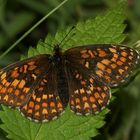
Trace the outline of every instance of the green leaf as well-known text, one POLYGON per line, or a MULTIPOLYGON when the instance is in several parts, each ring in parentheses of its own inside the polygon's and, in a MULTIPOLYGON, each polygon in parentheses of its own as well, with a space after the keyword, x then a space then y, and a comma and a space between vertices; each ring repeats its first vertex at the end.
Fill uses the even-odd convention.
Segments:
MULTIPOLYGON (((3 106, 3 111, 0 111, 0 117, 3 123, 0 127, 8 133, 7 137, 11 139, 18 140, 45 140, 43 139, 52 140, 90 140, 90 138, 95 136, 99 133, 98 130, 100 128, 105 124, 104 120, 106 115, 109 111, 107 108, 98 114, 86 117, 82 116, 78 116, 70 111, 69 107, 67 107, 65 112, 62 116, 55 120, 45 123, 39 123, 33 122, 21 116, 18 110, 9 109, 8 107, 3 106)), ((71 32, 64 40, 64 38, 72 27, 69 27, 62 31, 58 31, 55 36, 48 35, 44 44, 40 41, 37 46, 37 50, 31 47, 29 50, 28 55, 28 58, 37 54, 47 53, 52 54, 53 46, 60 43, 63 50, 64 51, 69 48, 86 44, 116 43, 117 44, 121 43, 124 40, 125 36, 123 33, 125 26, 123 23, 124 19, 124 5, 120 3, 117 8, 110 11, 105 15, 99 16, 95 19, 90 19, 84 22, 78 23, 75 28, 71 32)))

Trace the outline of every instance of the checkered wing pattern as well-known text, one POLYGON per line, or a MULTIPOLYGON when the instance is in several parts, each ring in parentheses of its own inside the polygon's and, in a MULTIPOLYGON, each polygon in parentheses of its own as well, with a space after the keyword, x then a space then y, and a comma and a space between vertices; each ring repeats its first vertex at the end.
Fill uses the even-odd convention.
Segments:
POLYGON ((114 45, 104 44, 106 45, 93 45, 77 47, 67 50, 65 53, 67 57, 68 61, 69 61, 75 65, 77 65, 82 69, 86 69, 84 70, 89 72, 88 73, 96 75, 100 80, 101 81, 108 84, 108 86, 112 87, 117 86, 124 81, 125 78, 128 77, 131 71, 134 67, 135 65, 138 61, 139 56, 137 52, 133 49, 129 48, 125 46, 117 45, 118 46, 114 45))
POLYGON ((71 110, 77 114, 82 115, 86 115, 95 114, 99 112, 104 108, 105 108, 109 101, 111 94, 110 96, 110 91, 109 87, 105 84, 103 83, 94 76, 92 75, 90 75, 84 71, 83 72, 79 66, 79 68, 74 67, 74 65, 69 64, 67 72, 68 72, 69 91, 70 97, 69 102, 71 110))
POLYGON ((55 75, 54 70, 52 67, 52 63, 50 62, 49 55, 38 55, 38 56, 21 61, 18 62, 7 67, 6 67, 0 71, 0 103, 13 107, 18 107, 25 116, 31 119, 37 120, 40 121, 47 121, 55 118, 63 111, 63 107, 61 102, 58 96, 57 89, 54 85, 56 85, 54 75, 55 75))
POLYGON ((64 108, 61 101, 60 97, 58 95, 57 83, 56 78, 56 74, 54 70, 55 70, 52 65, 51 67, 48 72, 48 73, 44 75, 41 81, 35 88, 28 102, 22 108, 21 106, 21 111, 24 115, 30 119, 32 119, 36 121, 42 121, 44 122, 55 119, 63 112, 64 108))

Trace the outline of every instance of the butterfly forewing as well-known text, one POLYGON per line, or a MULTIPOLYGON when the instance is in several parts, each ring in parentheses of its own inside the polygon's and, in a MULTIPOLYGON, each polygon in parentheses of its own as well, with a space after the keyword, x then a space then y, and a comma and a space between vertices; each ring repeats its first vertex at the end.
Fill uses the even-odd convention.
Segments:
POLYGON ((49 69, 49 65, 50 66, 48 58, 49 58, 49 55, 40 55, 38 56, 24 60, 8 66, 3 69, 0 70, 0 103, 2 103, 5 105, 9 105, 13 107, 19 107, 23 105, 28 102, 29 98, 30 98, 31 94, 36 87, 39 83, 42 78, 42 74, 49 69))
POLYGON ((86 71, 99 77, 100 81, 101 81, 108 84, 111 88, 112 87, 119 85, 122 81, 123 82, 126 77, 128 77, 128 76, 135 65, 138 61, 138 57, 139 57, 138 53, 134 50, 125 46, 117 45, 119 46, 113 45, 105 44, 103 45, 92 45, 77 47, 70 49, 65 52, 65 54, 67 57, 68 61, 74 65, 78 65, 82 69, 86 69, 86 71))

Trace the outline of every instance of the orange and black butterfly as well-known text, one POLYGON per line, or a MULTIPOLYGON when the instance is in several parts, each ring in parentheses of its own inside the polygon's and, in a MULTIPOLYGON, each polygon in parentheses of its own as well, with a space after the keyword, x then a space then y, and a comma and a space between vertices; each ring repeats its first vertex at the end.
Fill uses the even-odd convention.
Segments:
POLYGON ((138 52, 133 49, 120 45, 100 44, 95 45, 90 45, 75 47, 63 52, 58 45, 54 47, 54 52, 52 55, 46 54, 42 54, 10 65, 0 70, 0 103, 6 105, 10 106, 14 108, 19 108, 22 114, 23 114, 28 118, 38 121, 47 121, 52 120, 56 118, 63 112, 65 108, 69 105, 72 111, 78 114, 84 115, 95 114, 100 111, 107 106, 110 98, 110 87, 114 87, 120 85, 127 78, 137 62, 139 57, 138 52))

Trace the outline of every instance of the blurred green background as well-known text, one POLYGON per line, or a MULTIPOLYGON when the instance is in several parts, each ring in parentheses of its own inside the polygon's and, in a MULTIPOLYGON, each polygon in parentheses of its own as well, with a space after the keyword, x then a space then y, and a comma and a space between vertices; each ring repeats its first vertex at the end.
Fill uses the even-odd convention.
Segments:
MULTIPOLYGON (((0 60, 0 68, 18 60, 22 54, 26 54, 29 47, 31 46, 35 47, 37 43, 40 39, 44 39, 48 33, 55 34, 58 28, 62 28, 68 25, 74 25, 79 21, 84 20, 95 17, 98 15, 102 14, 107 10, 113 7, 117 4, 119 0, 89 0, 91 1, 83 0, 69 0, 65 5, 52 15, 23 40, 20 44, 13 49, 10 53, 0 60)), ((117 98, 110 105, 111 112, 107 115, 106 120, 106 125, 100 130, 101 134, 94 138, 94 140, 140 140, 140 75, 138 75, 133 82, 126 87, 114 94, 117 98)), ((0 0, 0 55, 11 45, 25 32, 35 23, 40 19, 47 13, 59 4, 63 0, 13 0, 0 0)), ((137 42, 140 38, 140 0, 127 0, 128 8, 126 12, 126 17, 127 17, 125 22, 127 25, 125 32, 128 35, 124 43, 130 46, 137 42)), ((0 140, 6 140, 4 131, 0 130, 0 140)))

